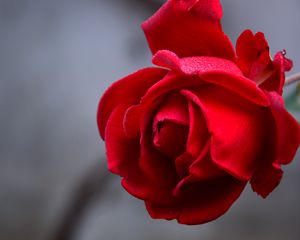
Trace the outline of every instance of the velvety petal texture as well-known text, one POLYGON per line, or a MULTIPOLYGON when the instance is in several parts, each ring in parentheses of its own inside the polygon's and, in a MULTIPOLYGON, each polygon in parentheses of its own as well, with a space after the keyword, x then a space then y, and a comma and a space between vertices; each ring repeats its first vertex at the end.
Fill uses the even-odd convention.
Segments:
POLYGON ((221 88, 213 86, 203 86, 203 87, 189 91, 185 90, 184 93, 187 97, 196 103, 203 111, 208 124, 208 128, 212 135, 211 142, 211 152, 213 161, 221 168, 241 180, 246 181, 250 179, 256 167, 259 160, 259 155, 262 150, 262 142, 264 134, 264 127, 262 119, 264 119, 264 113, 262 108, 248 102, 244 100, 230 91, 226 91, 221 88))
POLYGON ((169 50, 176 53, 179 57, 198 56, 213 56, 231 60, 235 60, 235 54, 231 43, 229 39, 222 31, 220 21, 222 15, 222 11, 219 0, 188 0, 168 0, 156 13, 142 24, 142 27, 144 31, 150 47, 153 54, 160 50, 169 50))
POLYGON ((143 200, 151 217, 157 219, 177 220, 181 224, 202 224, 213 220, 223 215, 239 197, 248 182, 254 191, 265 199, 277 187, 283 176, 282 165, 288 164, 293 160, 300 143, 300 124, 285 110, 282 95, 286 72, 292 68, 292 61, 285 57, 286 51, 277 52, 273 60, 270 56, 269 46, 262 32, 254 34, 249 30, 244 31, 237 41, 235 52, 227 36, 223 33, 220 22, 222 11, 219 0, 168 0, 156 13, 142 24, 143 29, 153 54, 152 62, 159 67, 146 68, 138 71, 114 83, 103 95, 98 106, 97 121, 100 135, 105 140, 108 170, 122 177, 122 186, 132 195, 143 200))
POLYGON ((238 65, 243 72, 246 77, 248 77, 256 82, 262 81, 263 77, 264 78, 268 76, 272 70, 272 63, 269 52, 269 47, 263 33, 259 32, 254 35, 251 30, 245 30, 240 36, 237 41, 236 48, 238 59, 238 65))
POLYGON ((243 74, 236 64, 227 60, 213 57, 190 57, 179 59, 177 55, 169 51, 159 51, 153 58, 153 63, 159 66, 167 67, 173 71, 160 81, 153 85, 148 91, 146 95, 142 100, 145 101, 150 101, 156 98, 166 91, 172 89, 176 89, 186 87, 196 86, 200 83, 208 83, 217 84, 234 91, 257 104, 264 106, 268 106, 269 102, 263 91, 253 82, 243 76, 243 74), (180 78, 181 75, 193 77, 187 81, 186 78, 180 78))
POLYGON ((110 115, 116 106, 117 107, 120 103, 134 104, 138 103, 140 99, 145 93, 150 86, 151 86, 166 74, 166 72, 164 69, 154 68, 147 68, 138 71, 116 82, 109 87, 104 94, 101 99, 99 103, 97 115, 97 120, 101 137, 104 139, 105 133, 105 128, 110 115))
POLYGON ((293 63, 290 59, 286 58, 284 54, 282 52, 278 52, 275 56, 273 62, 273 70, 272 74, 261 83, 260 87, 270 92, 274 91, 278 93, 281 96, 283 92, 283 88, 285 80, 285 73, 286 71, 290 71, 293 65, 293 63))
POLYGON ((263 33, 259 32, 254 35, 251 30, 245 30, 240 36, 237 41, 236 47, 237 55, 238 59, 237 60, 238 65, 243 72, 245 76, 249 78, 255 82, 263 89, 270 91, 275 91, 282 95, 282 91, 285 79, 285 72, 290 70, 293 65, 292 61, 285 57, 286 51, 279 52, 275 55, 274 60, 270 57, 270 53, 268 44, 265 38, 263 33))
POLYGON ((247 182, 240 182, 229 176, 227 176, 203 182, 186 184, 182 189, 181 196, 176 204, 170 205, 157 204, 146 201, 146 206, 148 211, 152 218, 159 219, 163 218, 171 220, 172 219, 177 219, 179 223, 192 225, 193 224, 202 224, 213 220, 224 214, 229 208, 235 200, 239 197, 247 182))

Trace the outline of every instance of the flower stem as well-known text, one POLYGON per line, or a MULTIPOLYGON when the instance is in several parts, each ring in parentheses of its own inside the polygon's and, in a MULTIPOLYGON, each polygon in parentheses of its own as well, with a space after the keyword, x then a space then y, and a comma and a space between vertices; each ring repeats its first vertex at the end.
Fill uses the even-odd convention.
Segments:
POLYGON ((285 82, 285 86, 287 86, 298 81, 300 81, 300 72, 298 73, 297 73, 291 76, 287 77, 285 82))
POLYGON ((70 198, 70 202, 67 207, 62 213, 62 217, 57 227, 52 234, 49 235, 49 240, 71 240, 82 222, 85 216, 86 212, 96 198, 98 202, 101 200, 101 196, 112 179, 108 173, 108 171, 100 173, 102 168, 105 161, 101 159, 101 161, 97 160, 95 163, 79 181, 73 194, 70 198))

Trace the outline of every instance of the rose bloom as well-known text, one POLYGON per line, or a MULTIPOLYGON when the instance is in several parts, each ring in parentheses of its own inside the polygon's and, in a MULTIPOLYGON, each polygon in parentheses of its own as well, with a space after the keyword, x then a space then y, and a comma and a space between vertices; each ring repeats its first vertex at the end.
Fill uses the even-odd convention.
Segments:
POLYGON ((99 105, 97 119, 101 137, 105 140, 109 171, 122 176, 122 186, 131 194, 145 201, 146 207, 151 217, 170 220, 175 219, 182 224, 198 224, 210 221, 224 214, 239 196, 248 182, 256 193, 265 198, 279 183, 283 174, 281 166, 292 161, 300 142, 300 128, 296 120, 285 110, 282 95, 285 78, 284 72, 291 69, 293 63, 280 52, 275 55, 274 60, 270 57, 268 44, 261 32, 254 34, 249 30, 244 31, 237 41, 235 52, 229 39, 222 31, 220 22, 222 11, 219 0, 192 0, 188 1, 169 0, 150 18, 141 24, 153 54, 153 63, 160 67, 144 68, 114 83, 104 94, 99 105))

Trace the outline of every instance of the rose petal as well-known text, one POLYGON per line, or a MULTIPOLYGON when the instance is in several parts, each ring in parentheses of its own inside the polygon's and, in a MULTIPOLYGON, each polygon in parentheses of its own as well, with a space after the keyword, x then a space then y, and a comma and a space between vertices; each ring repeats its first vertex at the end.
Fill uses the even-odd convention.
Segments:
POLYGON ((206 144, 210 136, 208 130, 205 118, 204 118, 203 114, 200 109, 196 107, 194 103, 190 102, 189 103, 190 125, 186 151, 192 155, 196 159, 202 151, 206 144))
POLYGON ((280 164, 289 164, 293 160, 300 143, 300 127, 297 121, 285 110, 282 97, 274 92, 271 93, 265 92, 270 101, 271 105, 270 112, 269 131, 267 141, 263 147, 264 149, 264 154, 261 159, 264 159, 255 171, 250 183, 253 190, 264 198, 268 196, 276 187, 280 183, 283 173, 280 164))
MULTIPOLYGON (((198 173, 202 170, 198 171, 197 166, 196 166, 193 164, 199 165, 199 163, 205 161, 205 158, 209 155, 210 145, 208 142, 205 147, 205 148, 202 149, 201 152, 197 158, 197 159, 192 162, 188 168, 188 170, 189 174, 180 180, 174 188, 173 191, 173 195, 176 197, 180 196, 182 194, 181 189, 182 191, 182 186, 188 183, 197 181, 202 180, 208 180, 202 178, 201 174, 198 175, 198 173), (198 177, 199 175, 199 179, 198 177)), ((188 154, 182 154, 184 155, 188 158, 188 154)), ((180 167, 178 166, 177 165, 178 163, 176 162, 176 168, 180 167)), ((179 160, 177 159, 176 159, 177 161, 179 160)))
POLYGON ((208 152, 203 156, 200 155, 191 165, 189 169, 189 171, 193 179, 197 179, 198 181, 211 180, 225 175, 226 173, 222 170, 213 162, 209 152, 209 149, 211 145, 209 141, 207 144, 207 150, 208 152))
POLYGON ((126 112, 124 117, 123 124, 124 130, 127 136, 132 138, 141 136, 140 135, 140 121, 145 113, 145 108, 141 106, 138 104, 139 105, 134 105, 128 108, 126 112))
POLYGON ((269 102, 264 93, 254 82, 244 77, 238 67, 232 62, 223 59, 211 57, 192 57, 180 59, 180 61, 174 64, 174 55, 169 51, 159 51, 153 58, 154 62, 166 67, 169 63, 169 68, 170 68, 177 72, 171 72, 159 82, 153 85, 142 100, 144 102, 150 102, 170 90, 198 85, 205 83, 211 83, 223 86, 235 92, 259 105, 268 106, 269 102), (168 60, 168 58, 173 58, 173 59, 168 60))
MULTIPOLYGON (((210 154, 210 148, 211 144, 208 142, 199 155, 196 160, 192 160, 188 168, 188 174, 185 169, 180 169, 180 173, 181 172, 185 173, 184 177, 180 181, 173 190, 173 195, 176 197, 181 197, 182 193, 183 186, 190 183, 198 182, 207 181, 220 178, 221 177, 229 175, 218 167, 216 165, 212 160, 210 154)), ((183 163, 179 162, 185 159, 188 163, 188 157, 191 156, 187 153, 184 153, 180 158, 176 159, 176 170, 180 167, 187 167, 184 165, 177 165, 183 163)))
POLYGON ((188 174, 189 176, 189 167, 195 159, 190 153, 186 152, 185 152, 179 156, 175 159, 175 163, 176 171, 178 175, 181 178, 185 178, 188 174))
POLYGON ((255 172, 250 182, 253 190, 255 192, 264 198, 265 198, 277 187, 281 180, 283 175, 283 172, 279 164, 274 163, 272 164, 267 164, 258 168, 255 172))
POLYGON ((120 104, 113 110, 109 117, 105 131, 105 137, 106 151, 108 166, 109 170, 114 173, 124 177, 128 176, 130 170, 133 166, 138 164, 138 161, 140 153, 139 138, 128 138, 125 134, 122 123, 125 112, 128 106, 125 104, 120 104))
POLYGON ((180 207, 178 207, 174 204, 175 205, 167 204, 163 205, 158 203, 154 203, 150 201, 145 201, 145 205, 148 212, 150 216, 154 219, 162 219, 171 220, 176 219, 180 211, 180 207))
POLYGON ((236 48, 238 59, 238 65, 241 69, 246 77, 248 77, 257 83, 263 89, 270 91, 275 91, 282 95, 282 90, 284 83, 285 79, 284 72, 291 69, 293 64, 291 60, 287 59, 280 51, 275 56, 274 60, 271 59, 269 51, 269 47, 263 33, 259 32, 254 35, 250 30, 245 30, 237 40, 236 48))
POLYGON ((281 96, 274 92, 270 93, 266 92, 267 95, 270 100, 271 104, 271 108, 275 121, 276 126, 275 127, 276 136, 275 137, 276 141, 276 145, 275 149, 277 158, 276 162, 280 164, 289 164, 293 159, 300 144, 300 128, 299 124, 285 109, 283 104, 283 100, 281 96))
POLYGON ((104 94, 101 99, 99 103, 97 115, 97 121, 101 137, 104 139, 104 135, 106 125, 109 118, 113 110, 121 103, 126 103, 132 105, 138 103, 147 90, 151 86, 158 81, 165 75, 167 71, 163 69, 155 68, 147 68, 138 71, 116 82, 109 87, 104 94))
POLYGON ((178 93, 174 93, 165 97, 161 105, 155 114, 153 122, 153 132, 154 136, 153 141, 154 145, 163 153, 170 157, 170 158, 174 159, 185 151, 186 147, 186 143, 188 132, 189 118, 187 110, 187 103, 185 98, 178 93))
POLYGON ((127 107, 123 102, 113 110, 107 123, 106 131, 105 131, 107 159, 108 163, 108 167, 110 171, 123 177, 122 182, 123 187, 131 194, 139 198, 146 200, 151 200, 152 202, 163 203, 167 204, 173 201, 172 191, 173 185, 169 187, 165 187, 164 184, 156 184, 148 178, 139 165, 140 153, 140 147, 139 138, 128 138, 123 129, 122 122, 127 107))
POLYGON ((136 197, 142 200, 146 201, 150 201, 157 204, 166 204, 168 205, 173 203, 174 202, 174 198, 172 194, 172 189, 167 187, 156 184, 150 181, 141 173, 143 172, 135 172, 134 174, 126 178, 123 178, 121 183, 127 192, 136 197))
POLYGON ((124 124, 124 128, 126 133, 129 137, 138 137, 140 134, 140 124, 143 118, 146 111, 151 112, 155 111, 161 104, 160 110, 156 113, 156 117, 154 120, 154 126, 160 121, 167 120, 171 121, 188 126, 188 119, 187 108, 186 103, 184 103, 185 99, 181 96, 177 94, 177 96, 172 95, 166 98, 163 95, 161 100, 157 101, 148 102, 148 104, 144 103, 131 106, 126 112, 123 124, 124 124))
POLYGON ((167 68, 176 70, 181 71, 181 63, 180 59, 175 53, 168 50, 159 50, 153 55, 152 59, 152 63, 159 66, 167 68))
POLYGON ((154 64, 181 72, 187 75, 200 75, 206 73, 226 73, 241 76, 243 75, 241 71, 235 63, 231 61, 225 59, 214 57, 206 56, 188 57, 180 59, 175 53, 168 50, 160 50, 153 56, 152 61, 154 64))
MULTIPOLYGON (((144 124, 145 119, 145 115, 150 112, 154 112, 163 101, 166 94, 167 94, 173 90, 174 89, 170 89, 166 88, 161 94, 153 97, 154 96, 144 97, 145 101, 141 100, 140 104, 134 105, 129 108, 128 109, 125 115, 124 121, 123 123, 126 134, 131 137, 137 137, 140 135, 141 129, 141 124, 144 124)), ((167 75, 165 78, 173 78, 174 76, 167 75)))
POLYGON ((269 91, 275 91, 280 95, 282 95, 284 83, 285 81, 285 73, 286 71, 290 71, 293 66, 293 62, 289 59, 284 56, 281 52, 278 52, 275 56, 273 62, 273 72, 260 86, 261 88, 266 90, 269 91))
POLYGON ((269 102, 265 95, 264 96, 264 92, 251 81, 249 79, 239 76, 234 75, 216 74, 208 74, 202 77, 204 81, 206 81, 226 88, 240 95, 241 97, 251 101, 251 102, 264 107, 269 106, 269 102))
POLYGON ((187 197, 190 193, 191 197, 185 198, 186 202, 179 215, 177 219, 179 223, 190 224, 200 224, 208 222, 213 220, 219 217, 225 213, 231 206, 240 195, 244 188, 247 182, 241 182, 231 177, 228 176, 215 179, 213 181, 201 182, 192 184, 192 186, 186 184, 186 189, 187 193, 182 193, 187 197))
POLYGON ((212 135, 211 142, 211 155, 214 162, 219 167, 241 180, 246 181, 250 179, 256 167, 261 151, 264 133, 264 121, 265 109, 255 105, 240 97, 234 93, 215 86, 204 86, 197 89, 189 90, 183 90, 182 93, 201 108, 205 116, 210 131, 212 135))
POLYGON ((231 43, 227 36, 222 32, 220 22, 222 11, 219 0, 192 0, 188 1, 176 0, 169 0, 151 17, 142 24, 147 40, 153 54, 160 50, 166 49, 175 52, 179 57, 196 56, 213 56, 231 60, 235 60, 235 54, 231 43))
POLYGON ((184 152, 186 148, 186 143, 188 132, 188 127, 185 126, 177 123, 172 122, 172 121, 165 120, 163 121, 158 123, 154 133, 153 141, 154 145, 159 151, 172 159, 176 158, 184 152))
POLYGON ((263 33, 259 32, 254 35, 251 30, 245 30, 240 36, 237 41, 236 48, 238 59, 238 65, 243 72, 246 77, 248 77, 256 82, 260 81, 260 75, 265 71, 269 70, 273 70, 271 65, 271 69, 267 69, 268 65, 271 64, 271 60, 269 52, 269 48, 268 43, 265 38, 263 33))
POLYGON ((178 93, 173 93, 175 94, 170 94, 165 97, 161 105, 157 111, 154 118, 154 126, 156 127, 157 123, 166 120, 182 125, 187 126, 189 125, 189 122, 188 107, 186 99, 178 93))
POLYGON ((143 116, 143 120, 141 123, 141 133, 142 133, 140 141, 141 149, 141 155, 139 161, 139 165, 146 177, 150 179, 153 182, 162 186, 173 186, 178 180, 178 178, 173 160, 160 152, 153 146, 152 133, 152 128, 151 124, 152 120, 152 113, 147 111, 147 115, 143 116))
POLYGON ((227 175, 226 177, 218 178, 213 181, 199 182, 188 184, 183 187, 182 199, 178 204, 168 205, 157 204, 149 202, 146 202, 146 206, 149 213, 152 218, 159 219, 163 218, 166 219, 172 219, 176 218, 179 223, 186 224, 202 224, 213 220, 221 216, 228 210, 235 200, 239 197, 247 182, 241 182, 227 175))

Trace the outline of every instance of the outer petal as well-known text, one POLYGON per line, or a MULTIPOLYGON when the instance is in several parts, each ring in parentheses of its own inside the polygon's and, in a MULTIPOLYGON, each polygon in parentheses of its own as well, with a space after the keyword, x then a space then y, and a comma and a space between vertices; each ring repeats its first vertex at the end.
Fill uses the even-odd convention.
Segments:
POLYGON ((276 150, 277 162, 280 164, 286 164, 290 163, 293 159, 298 148, 300 143, 300 127, 298 122, 285 110, 282 97, 277 94, 278 93, 266 93, 270 99, 272 112, 275 119, 276 129, 275 128, 276 136, 276 150))
POLYGON ((140 145, 139 138, 128 138, 124 131, 122 122, 127 106, 126 104, 122 103, 114 109, 109 118, 105 132, 108 167, 110 171, 123 177, 122 184, 125 189, 131 194, 141 199, 162 204, 169 204, 174 201, 172 194, 173 186, 167 187, 162 184, 157 184, 149 179, 143 171, 139 164, 140 154, 140 145))
MULTIPOLYGON (((176 170, 173 158, 174 156, 170 157, 169 151, 170 146, 163 141, 159 141, 165 139, 170 135, 176 136, 177 133, 171 134, 170 124, 166 124, 166 126, 159 126, 163 128, 161 134, 155 134, 158 128, 158 122, 168 121, 165 123, 172 122, 184 127, 181 135, 187 135, 187 130, 184 129, 188 122, 185 99, 180 95, 177 96, 177 107, 181 106, 175 110, 176 105, 174 105, 174 99, 172 100, 178 93, 172 94, 172 91, 167 91, 164 93, 159 101, 142 102, 131 109, 126 113, 126 118, 134 118, 133 114, 139 116, 139 120, 133 125, 129 127, 131 128, 135 125, 135 130, 131 129, 131 133, 140 131, 141 137, 140 143, 141 145, 141 157, 139 160, 139 164, 144 174, 152 181, 159 185, 164 185, 168 186, 175 185, 178 180, 178 176, 176 170)), ((182 142, 177 142, 181 145, 185 144, 182 142)))
POLYGON ((274 60, 271 59, 268 44, 265 38, 263 33, 259 32, 254 35, 250 30, 245 30, 237 40, 236 48, 238 60, 238 65, 241 69, 246 77, 248 77, 258 84, 261 88, 270 91, 275 91, 282 95, 282 89, 284 84, 285 78, 284 71, 289 71, 292 67, 293 64, 291 60, 287 59, 282 52, 279 52, 275 55, 274 60))
POLYGON ((268 67, 271 63, 271 59, 269 53, 269 47, 263 33, 259 32, 254 35, 251 30, 245 30, 240 36, 237 41, 236 48, 238 60, 238 64, 241 69, 246 77, 248 77, 256 82, 259 82, 262 74, 266 71, 272 70, 272 65, 270 70, 268 67))
POLYGON ((239 197, 247 182, 241 182, 229 176, 218 178, 212 181, 190 183, 183 186, 182 193, 182 199, 178 204, 170 205, 162 205, 146 202, 147 209, 152 218, 158 218, 172 219, 176 218, 179 223, 186 224, 202 224, 213 220, 221 216, 228 210, 235 200, 239 197))
POLYGON ((268 106, 269 102, 264 93, 254 82, 244 77, 241 71, 233 62, 223 59, 212 57, 191 57, 180 59, 173 53, 169 51, 164 50, 158 52, 153 58, 153 63, 164 67, 168 67, 174 71, 168 74, 164 79, 151 87, 145 96, 141 101, 152 101, 163 93, 170 90, 198 85, 205 83, 211 83, 223 86, 235 92, 259 105, 268 106))
POLYGON ((179 57, 196 56, 213 56, 231 60, 235 60, 235 54, 231 43, 227 36, 222 32, 220 22, 222 11, 219 0, 169 0, 151 17, 142 24, 143 29, 153 54, 159 50, 166 49, 175 52, 179 57))
POLYGON ((253 190, 255 192, 264 198, 265 198, 277 187, 281 180, 283 175, 283 172, 279 164, 274 163, 272 164, 269 163, 259 167, 256 171, 253 177, 250 182, 253 190))
POLYGON ((269 140, 264 147, 265 151, 265 160, 255 172, 253 177, 251 180, 252 189, 263 197, 267 197, 280 182, 283 173, 279 164, 287 164, 291 162, 300 144, 300 128, 298 122, 284 109, 283 100, 276 92, 270 93, 266 92, 266 93, 270 100, 271 104, 271 122, 273 119, 273 126, 270 122, 269 140))
POLYGON ((113 110, 121 103, 127 103, 128 105, 132 105, 138 103, 140 99, 148 89, 148 88, 161 79, 165 75, 167 71, 163 69, 157 68, 147 68, 138 71, 116 82, 109 87, 104 94, 101 99, 99 103, 97 115, 97 121, 101 137, 104 139, 104 135, 106 125, 109 118, 113 110))
POLYGON ((218 166, 239 179, 245 181, 250 179, 257 165, 261 153, 265 126, 264 123, 265 109, 250 103, 231 92, 215 86, 207 86, 196 89, 182 91, 186 96, 197 104, 203 111, 210 131, 212 135, 211 142, 211 155, 214 162, 218 166))
POLYGON ((170 188, 156 184, 151 181, 145 177, 142 173, 143 172, 135 172, 134 174, 122 179, 122 185, 125 189, 128 192, 132 195, 142 200, 146 201, 150 201, 157 204, 167 204, 165 205, 173 204, 174 200, 175 200, 172 194, 172 188, 170 188))
POLYGON ((285 81, 285 72, 291 70, 293 66, 293 62, 289 59, 284 56, 282 52, 278 52, 275 56, 273 62, 272 61, 273 67, 273 71, 271 75, 260 85, 261 88, 266 90, 269 91, 275 91, 280 95, 282 95, 284 83, 285 81))
POLYGON ((159 50, 153 57, 152 62, 157 65, 175 70, 183 73, 187 75, 191 75, 202 74, 206 72, 215 72, 215 73, 219 72, 238 75, 238 76, 242 76, 242 73, 238 67, 234 62, 224 59, 215 57, 207 56, 197 56, 182 58, 180 59, 175 53, 168 50, 159 50))
POLYGON ((252 189, 263 197, 268 196, 280 182, 283 173, 279 164, 288 164, 293 160, 300 143, 300 127, 298 123, 284 108, 282 97, 275 92, 271 93, 266 92, 266 93, 270 100, 271 104, 271 111, 273 123, 270 122, 270 130, 268 139, 269 143, 264 146, 265 152, 265 160, 255 172, 253 177, 251 180, 252 189))
POLYGON ((126 177, 128 176, 130 171, 134 166, 138 164, 138 160, 140 155, 140 147, 138 138, 128 138, 125 134, 123 127, 123 120, 125 112, 128 106, 125 104, 120 104, 113 110, 109 117, 105 131, 107 162, 108 160, 108 167, 110 171, 121 176, 126 177))

